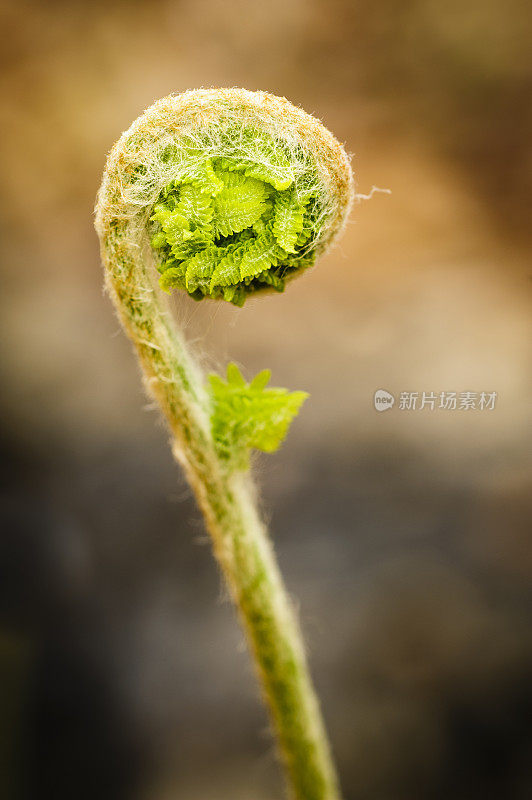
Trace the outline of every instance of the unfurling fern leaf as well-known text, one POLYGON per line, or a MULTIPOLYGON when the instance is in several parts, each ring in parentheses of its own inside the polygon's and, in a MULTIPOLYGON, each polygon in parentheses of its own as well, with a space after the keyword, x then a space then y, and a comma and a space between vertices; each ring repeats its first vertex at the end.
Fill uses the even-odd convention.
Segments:
MULTIPOLYGON (((217 264, 213 272, 209 286, 211 292, 218 287, 227 287, 235 285, 240 282, 240 266, 241 252, 244 246, 237 247, 237 248, 230 246, 224 249, 220 248, 220 251, 225 253, 222 258, 218 260, 217 264)), ((226 294, 224 291, 224 299, 226 294)), ((230 293, 227 293, 229 297, 230 293)), ((231 297, 235 295, 231 294, 231 297)))
POLYGON ((192 183, 205 192, 212 196, 219 194, 224 188, 223 182, 214 170, 211 159, 207 159, 193 162, 187 165, 182 171, 179 183, 192 183))
POLYGON ((159 247, 163 246, 161 234, 164 234, 166 243, 174 253, 177 258, 182 257, 181 252, 187 241, 194 238, 193 234, 190 230, 190 224, 187 217, 174 208, 174 210, 170 210, 167 206, 160 204, 155 207, 154 213, 150 220, 157 222, 162 227, 162 231, 154 237, 156 243, 159 247))
POLYGON ((217 163, 221 169, 231 172, 234 171, 241 171, 245 176, 255 178, 268 183, 279 191, 285 190, 293 184, 294 180, 289 163, 285 160, 281 163, 273 166, 263 163, 256 163, 250 160, 236 160, 228 158, 220 158, 217 163))
POLYGON ((167 199, 165 203, 160 203, 155 206, 153 215, 149 219, 158 223, 166 235, 166 239, 169 245, 172 239, 178 233, 183 230, 189 230, 190 226, 186 217, 175 210, 174 198, 167 199))
POLYGON ((204 290, 208 290, 211 276, 220 257, 220 249, 213 245, 211 245, 190 258, 183 262, 183 269, 185 269, 186 286, 188 293, 193 293, 199 289, 204 290))
POLYGON ((259 373, 248 385, 235 364, 228 364, 226 382, 217 375, 209 375, 211 402, 211 423, 214 440, 219 453, 231 470, 247 469, 249 459, 249 450, 253 448, 266 452, 273 452, 279 447, 285 437, 291 422, 297 414, 308 394, 302 391, 290 392, 283 388, 266 388, 270 378, 270 370, 259 373))
POLYGON ((202 157, 201 138, 185 136, 180 149, 165 147, 159 156, 172 178, 162 190, 152 210, 150 234, 157 267, 162 276, 160 282, 165 291, 172 287, 185 288, 196 300, 205 297, 220 298, 240 306, 252 292, 269 290, 284 291, 285 283, 314 261, 317 243, 322 234, 324 210, 321 206, 318 179, 312 161, 304 150, 295 150, 259 127, 244 126, 226 131, 220 155, 215 147, 202 157))
POLYGON ((179 191, 179 200, 176 209, 177 212, 187 219, 192 229, 200 227, 205 229, 206 235, 209 231, 214 213, 214 207, 211 195, 209 194, 196 184, 184 184, 179 191))
POLYGON ((266 284, 270 286, 275 290, 279 292, 283 292, 285 287, 285 281, 274 273, 270 268, 261 273, 257 276, 257 280, 262 283, 266 284))
POLYGON ((277 191, 283 191, 294 183, 294 172, 293 155, 288 151, 277 141, 261 128, 251 127, 243 130, 240 135, 240 149, 246 152, 244 159, 240 156, 235 160, 239 163, 239 167, 248 175, 270 183, 277 191))
POLYGON ((159 280, 159 284, 164 291, 168 293, 174 288, 184 289, 186 288, 185 271, 182 265, 169 267, 164 271, 159 280))
POLYGON ((271 229, 268 227, 264 234, 260 236, 250 243, 244 250, 240 267, 240 274, 241 280, 256 277, 272 266, 276 266, 287 255, 277 243, 271 229))
POLYGON ((246 291, 244 286, 240 285, 230 286, 222 288, 222 293, 223 299, 239 307, 242 307, 245 301, 246 297, 246 291))
POLYGON ((274 204, 273 217, 273 233, 279 244, 287 253, 295 253, 298 237, 303 230, 305 208, 298 203, 295 197, 295 193, 292 191, 277 194, 274 204))
POLYGON ((191 236, 186 236, 181 242, 177 241, 171 248, 171 253, 174 258, 178 260, 184 260, 188 259, 201 251, 201 249, 213 244, 204 230, 198 229, 191 233, 191 236))
POLYGON ((151 243, 152 247, 157 250, 162 248, 167 245, 167 239, 166 235, 164 231, 160 231, 152 238, 151 243))
POLYGON ((296 243, 297 247, 302 247, 306 243, 309 238, 311 234, 311 227, 305 227, 305 223, 303 229, 297 236, 296 243))
POLYGON ((312 217, 305 207, 310 198, 303 190, 298 193, 292 188, 279 191, 273 188, 273 183, 247 176, 249 164, 226 158, 219 158, 187 169, 184 183, 174 179, 163 191, 150 219, 160 228, 152 237, 152 247, 159 253, 158 268, 163 275, 172 269, 160 283, 166 292, 173 287, 185 288, 197 300, 204 296, 219 297, 241 306, 250 291, 265 288, 283 291, 287 277, 303 266, 304 246, 311 234, 312 217), (278 267, 274 275, 270 270, 278 267))
POLYGON ((214 215, 215 237, 228 236, 242 231, 252 225, 260 218, 267 208, 266 202, 269 194, 265 184, 261 181, 254 178, 249 178, 239 172, 229 172, 223 174, 224 188, 214 199, 214 215))

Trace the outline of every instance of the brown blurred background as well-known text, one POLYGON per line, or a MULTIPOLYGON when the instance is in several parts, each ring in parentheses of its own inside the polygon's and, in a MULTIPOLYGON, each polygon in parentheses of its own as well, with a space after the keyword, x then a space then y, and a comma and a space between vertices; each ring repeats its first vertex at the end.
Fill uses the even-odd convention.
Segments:
POLYGON ((131 121, 159 96, 201 86, 242 86, 282 94, 324 120, 352 154, 360 193, 376 185, 393 191, 358 204, 339 247, 283 295, 251 302, 242 310, 176 298, 174 309, 209 369, 237 359, 248 376, 269 365, 275 383, 312 394, 279 454, 258 460, 257 471, 281 566, 298 605, 347 800, 525 800, 532 796, 532 576, 531 423, 532 287, 530 217, 532 111, 531 20, 521 0, 291 0, 30 2, 18 0, 1 7, 1 199, 2 467, 0 565, 0 797, 68 800, 274 800, 282 795, 280 776, 248 658, 209 551, 198 512, 167 447, 167 433, 143 394, 134 357, 104 294, 92 210, 107 150, 131 121), (497 391, 498 403, 492 412, 374 411, 373 392, 380 387, 392 391, 497 391))

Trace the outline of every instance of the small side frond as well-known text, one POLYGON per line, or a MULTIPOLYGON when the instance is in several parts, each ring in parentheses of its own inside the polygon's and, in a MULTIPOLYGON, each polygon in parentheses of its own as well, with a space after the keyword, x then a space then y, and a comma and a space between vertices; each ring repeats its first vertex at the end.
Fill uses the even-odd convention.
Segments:
POLYGON ((270 370, 265 370, 260 373, 248 385, 235 364, 229 364, 226 381, 216 375, 209 376, 211 402, 212 406, 211 419, 212 430, 216 446, 221 456, 227 462, 229 469, 246 469, 249 461, 249 450, 253 448, 266 452, 273 452, 279 447, 286 435, 290 424, 297 414, 308 394, 302 391, 290 392, 283 388, 266 388, 270 378, 270 370))

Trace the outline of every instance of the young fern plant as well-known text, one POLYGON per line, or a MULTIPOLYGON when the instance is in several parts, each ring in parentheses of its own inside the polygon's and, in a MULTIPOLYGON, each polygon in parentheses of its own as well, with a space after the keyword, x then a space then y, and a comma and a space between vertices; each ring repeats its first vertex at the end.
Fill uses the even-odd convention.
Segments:
POLYGON ((251 449, 273 452, 280 444, 307 394, 268 387, 270 375, 266 369, 248 384, 234 363, 228 366, 225 379, 213 374, 206 381, 164 303, 164 292, 183 290, 196 300, 210 298, 242 306, 249 297, 269 291, 282 292, 289 281, 306 270, 339 234, 346 220, 353 197, 353 182, 349 161, 341 145, 320 122, 282 98, 238 89, 209 89, 163 98, 145 111, 120 138, 109 155, 96 205, 96 228, 100 238, 107 287, 124 328, 137 349, 148 391, 157 399, 170 427, 174 455, 183 467, 204 516, 216 556, 245 629, 277 735, 290 793, 297 800, 338 800, 340 792, 319 707, 311 681, 296 616, 282 582, 268 534, 258 512, 248 463, 251 449))

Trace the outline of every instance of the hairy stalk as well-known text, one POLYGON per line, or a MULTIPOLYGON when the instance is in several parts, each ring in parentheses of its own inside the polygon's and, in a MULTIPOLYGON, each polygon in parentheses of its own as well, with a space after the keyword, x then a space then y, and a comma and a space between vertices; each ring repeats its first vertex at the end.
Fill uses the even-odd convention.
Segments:
MULTIPOLYGON (((179 98, 167 98, 154 106, 124 135, 110 156, 97 207, 97 229, 100 236, 107 286, 121 320, 138 353, 149 392, 157 399, 171 429, 174 455, 184 469, 205 518, 217 558, 246 631, 278 737, 292 795, 299 800, 339 800, 337 780, 316 696, 313 690, 298 624, 279 572, 267 533, 259 516, 242 444, 225 438, 223 448, 214 433, 213 397, 163 302, 157 286, 156 258, 148 246, 153 233, 148 221, 162 186, 169 184, 167 173, 150 191, 149 199, 138 203, 138 177, 146 157, 146 147, 159 139, 157 134, 150 139, 154 122, 162 127, 178 140, 176 121, 182 108, 179 98)), ((336 207, 325 211, 344 217, 350 201, 347 196, 340 214, 336 207)), ((251 439, 248 425, 248 446, 262 447, 255 431, 251 439)), ((204 294, 212 293, 213 264, 208 284, 203 282, 204 294)), ((256 290, 255 279, 252 275, 245 285, 245 292, 256 290)), ((327 229, 328 218, 319 221, 329 240, 333 234, 327 229)), ((347 195, 351 191, 350 174, 344 178, 347 195)), ((220 248, 220 242, 208 245, 212 249, 220 248)), ((274 449, 269 441, 261 449, 274 449)), ((179 229, 195 232, 196 226, 179 229)), ((278 402, 289 402, 284 394, 278 402)), ((241 390, 250 393, 252 385, 241 390)), ((221 89, 218 93, 228 103, 221 89)), ((249 232, 248 241, 256 234, 249 232)), ((190 103, 186 108, 190 118, 190 103)))

